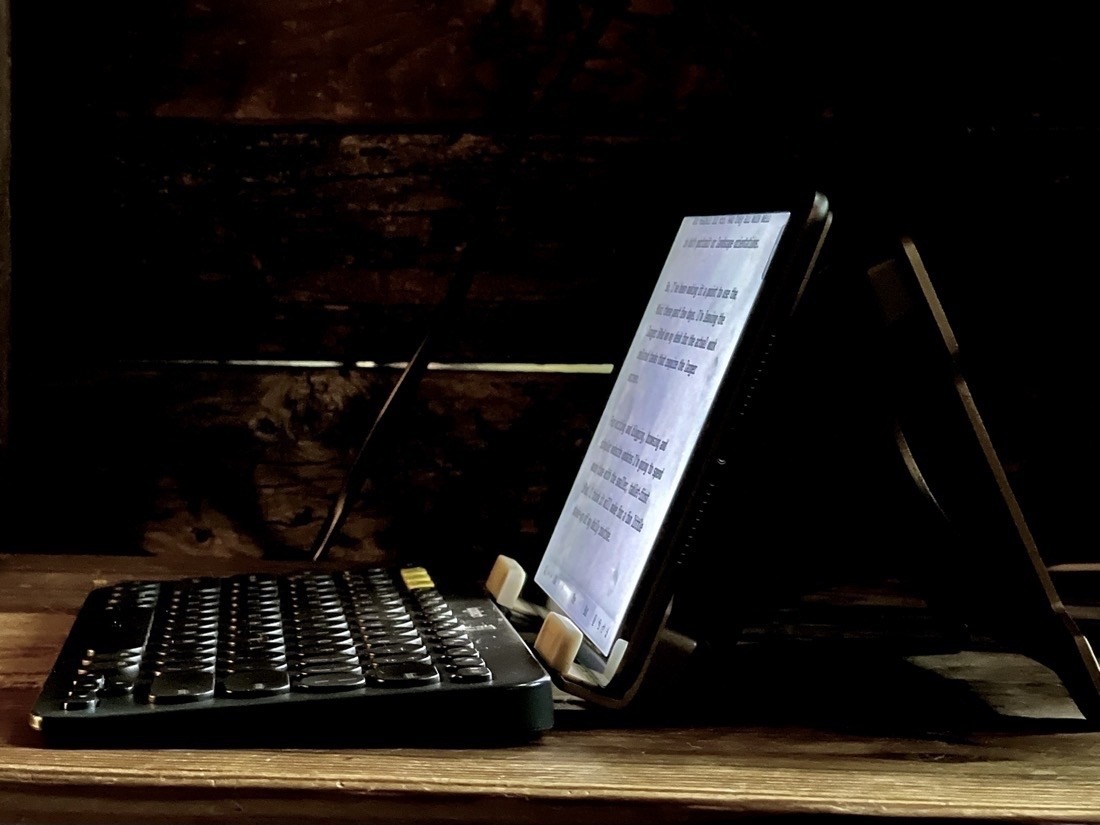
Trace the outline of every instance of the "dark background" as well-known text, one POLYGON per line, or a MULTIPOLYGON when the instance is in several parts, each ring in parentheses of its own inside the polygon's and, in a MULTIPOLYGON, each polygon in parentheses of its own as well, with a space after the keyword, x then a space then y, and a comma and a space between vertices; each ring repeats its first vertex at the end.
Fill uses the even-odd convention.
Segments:
MULTIPOLYGON (((354 369, 353 362, 407 359, 456 269, 475 273, 470 297, 438 361, 606 363, 616 360, 673 232, 668 214, 717 192, 801 184, 827 193, 837 216, 801 373, 803 392, 777 459, 789 474, 772 511, 755 514, 757 532, 801 514, 805 540, 842 547, 841 568, 889 570, 910 518, 886 433, 881 387, 861 277, 868 266, 894 253, 900 231, 916 237, 955 321, 974 388, 1048 562, 1097 559, 1091 517, 1095 495, 1094 309, 1098 109, 1089 25, 1074 16, 873 11, 845 17, 830 9, 736 8, 724 3, 377 2, 332 4, 315 0, 125 3, 64 9, 12 0, 12 295, 10 431, 0 543, 12 550, 289 556, 307 547, 393 372, 354 369), (288 361, 321 359, 342 367, 286 366, 288 361)), ((432 373, 349 523, 341 554, 537 555, 609 384, 601 375, 432 373)))

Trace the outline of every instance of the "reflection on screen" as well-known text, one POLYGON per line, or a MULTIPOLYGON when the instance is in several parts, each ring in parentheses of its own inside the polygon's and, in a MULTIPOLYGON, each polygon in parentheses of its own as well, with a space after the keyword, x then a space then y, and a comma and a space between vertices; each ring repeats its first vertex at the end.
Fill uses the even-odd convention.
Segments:
POLYGON ((790 213, 688 217, 682 223, 534 579, 605 656, 610 651, 730 361, 790 213))

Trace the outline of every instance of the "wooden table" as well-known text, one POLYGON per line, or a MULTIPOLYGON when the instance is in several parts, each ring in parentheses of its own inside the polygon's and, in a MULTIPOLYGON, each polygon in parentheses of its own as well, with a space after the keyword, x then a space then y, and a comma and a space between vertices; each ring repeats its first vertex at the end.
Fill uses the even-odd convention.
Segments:
POLYGON ((743 694, 735 717, 707 725, 635 720, 564 710, 560 727, 533 744, 495 749, 231 750, 53 750, 44 748, 27 724, 27 713, 87 588, 120 578, 183 575, 217 565, 194 559, 173 565, 154 559, 59 556, 0 556, 0 822, 246 821, 307 822, 712 822, 748 816, 824 814, 1100 822, 1100 734, 1088 731, 1048 671, 1011 654, 964 654, 918 657, 894 669, 873 663, 846 683, 827 667, 795 668, 802 675, 778 702, 767 699, 783 692, 766 674, 742 678, 758 687, 743 694))

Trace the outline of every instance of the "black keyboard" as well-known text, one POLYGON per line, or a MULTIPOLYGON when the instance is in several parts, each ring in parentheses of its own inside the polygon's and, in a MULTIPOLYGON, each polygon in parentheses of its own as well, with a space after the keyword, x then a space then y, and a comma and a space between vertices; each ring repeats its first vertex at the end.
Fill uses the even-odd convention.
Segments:
POLYGON ((90 746, 199 742, 298 745, 422 739, 471 741, 483 738, 528 738, 552 726, 551 686, 548 676, 491 599, 484 596, 443 596, 423 568, 363 568, 345 571, 125 582, 93 591, 87 599, 33 709, 31 723, 47 737, 90 746))

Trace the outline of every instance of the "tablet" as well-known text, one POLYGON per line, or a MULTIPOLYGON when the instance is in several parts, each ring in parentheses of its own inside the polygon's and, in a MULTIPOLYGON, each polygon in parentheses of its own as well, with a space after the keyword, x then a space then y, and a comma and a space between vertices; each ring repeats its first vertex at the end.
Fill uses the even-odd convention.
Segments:
MULTIPOLYGON (((738 470, 738 459, 752 438, 751 419, 767 384, 774 353, 779 349, 818 261, 832 219, 827 199, 818 192, 742 210, 689 212, 671 228, 670 249, 573 482, 534 579, 546 598, 550 613, 535 648, 544 653, 560 644, 543 638, 548 629, 574 639, 566 659, 550 666, 562 688, 612 707, 630 702, 662 641, 691 646, 699 640, 677 638, 668 624, 682 583, 706 572, 706 559, 716 553, 738 552, 718 540, 731 526, 736 503, 722 497, 738 470)), ((718 633, 734 630, 719 611, 718 633)))

